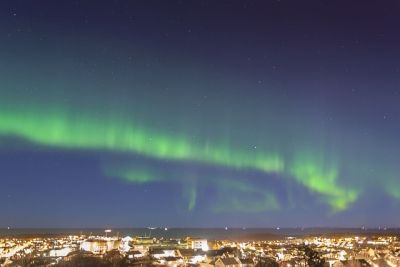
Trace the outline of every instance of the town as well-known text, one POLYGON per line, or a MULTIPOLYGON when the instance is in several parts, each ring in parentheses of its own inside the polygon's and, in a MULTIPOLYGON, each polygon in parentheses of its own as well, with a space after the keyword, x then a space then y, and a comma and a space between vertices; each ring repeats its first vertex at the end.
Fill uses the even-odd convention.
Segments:
POLYGON ((335 267, 344 266, 400 266, 400 238, 395 235, 370 235, 332 234, 328 236, 286 236, 271 240, 209 240, 197 237, 173 238, 158 238, 146 236, 120 236, 107 229, 104 235, 85 234, 29 237, 16 236, 0 238, 0 266, 244 266, 331 266, 335 267))

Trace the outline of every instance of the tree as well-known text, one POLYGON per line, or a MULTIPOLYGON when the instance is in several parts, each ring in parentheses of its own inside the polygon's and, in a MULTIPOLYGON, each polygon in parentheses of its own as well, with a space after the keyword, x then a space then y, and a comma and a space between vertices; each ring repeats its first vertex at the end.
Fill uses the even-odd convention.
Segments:
POLYGON ((306 266, 315 267, 321 267, 325 266, 325 260, 322 258, 321 257, 319 253, 311 248, 311 247, 304 244, 298 249, 302 252, 303 259, 306 264, 306 266))

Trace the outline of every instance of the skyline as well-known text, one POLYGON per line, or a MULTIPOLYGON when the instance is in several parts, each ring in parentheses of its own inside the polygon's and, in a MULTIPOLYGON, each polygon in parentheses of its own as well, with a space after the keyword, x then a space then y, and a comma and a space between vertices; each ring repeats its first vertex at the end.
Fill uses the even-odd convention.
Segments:
POLYGON ((2 183, 0 227, 139 227, 144 226, 191 227, 379 227, 399 227, 400 191, 399 165, 400 99, 400 40, 398 30, 400 5, 394 1, 385 1, 378 6, 373 3, 337 1, 306 1, 299 3, 283 1, 230 2, 194 1, 99 2, 95 5, 82 1, 43 2, 39 5, 29 1, 5 1, 0 4, 1 53, 0 78, 0 175, 2 183))

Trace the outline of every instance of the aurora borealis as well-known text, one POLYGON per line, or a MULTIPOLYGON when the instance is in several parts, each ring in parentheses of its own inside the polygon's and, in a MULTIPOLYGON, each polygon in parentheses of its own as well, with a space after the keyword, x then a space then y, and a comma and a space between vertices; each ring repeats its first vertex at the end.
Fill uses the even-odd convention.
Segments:
POLYGON ((83 1, 54 3, 48 0, 36 6, 33 1, 5 1, 1 3, 0 126, 0 175, 2 183, 0 227, 52 227, 217 226, 249 227, 356 226, 398 226, 400 203, 399 152, 400 116, 400 41, 395 25, 399 20, 400 5, 390 0, 380 8, 368 3, 349 4, 345 2, 309 1, 298 3, 283 0, 246 2, 180 1, 163 2, 101 1, 95 5, 83 1))

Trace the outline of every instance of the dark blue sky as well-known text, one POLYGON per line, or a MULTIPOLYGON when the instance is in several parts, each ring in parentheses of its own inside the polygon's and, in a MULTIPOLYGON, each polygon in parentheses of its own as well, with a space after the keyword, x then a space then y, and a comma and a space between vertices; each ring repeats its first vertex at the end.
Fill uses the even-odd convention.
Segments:
POLYGON ((398 226, 400 205, 399 149, 400 117, 400 3, 396 1, 96 1, 0 1, 0 174, 2 193, 0 197, 0 227, 66 227, 213 226, 261 227, 290 226, 398 226))

